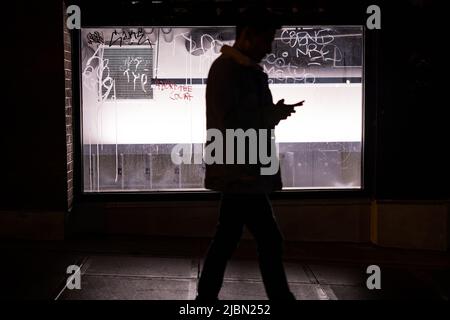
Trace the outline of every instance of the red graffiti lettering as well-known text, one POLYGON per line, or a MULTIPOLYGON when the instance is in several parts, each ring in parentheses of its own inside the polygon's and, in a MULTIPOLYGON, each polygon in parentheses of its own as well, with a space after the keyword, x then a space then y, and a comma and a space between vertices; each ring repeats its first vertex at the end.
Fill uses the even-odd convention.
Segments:
POLYGON ((178 93, 174 91, 170 94, 170 99, 178 101, 176 100, 192 101, 190 100, 194 97, 189 93, 178 93))

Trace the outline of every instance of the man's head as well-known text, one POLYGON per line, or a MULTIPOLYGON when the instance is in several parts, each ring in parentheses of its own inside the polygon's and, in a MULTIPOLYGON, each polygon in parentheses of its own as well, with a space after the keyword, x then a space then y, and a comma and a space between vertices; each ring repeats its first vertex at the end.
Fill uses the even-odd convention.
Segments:
POLYGON ((260 62, 266 54, 270 53, 276 30, 282 27, 278 18, 275 14, 263 7, 251 7, 248 8, 240 14, 236 27, 236 41, 235 45, 238 49, 251 58, 256 62, 260 62))

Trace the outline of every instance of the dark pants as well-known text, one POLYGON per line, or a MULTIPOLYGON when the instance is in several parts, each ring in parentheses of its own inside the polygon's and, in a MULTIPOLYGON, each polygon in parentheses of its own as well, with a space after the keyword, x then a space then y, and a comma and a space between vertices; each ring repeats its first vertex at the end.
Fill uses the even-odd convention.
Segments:
POLYGON ((295 300, 294 295, 290 292, 282 262, 283 238, 274 217, 270 201, 266 194, 238 194, 222 193, 221 198, 219 219, 214 237, 208 249, 199 281, 197 300, 217 300, 222 284, 227 262, 231 257, 238 245, 245 225, 255 238, 257 246, 260 270, 267 295, 270 300, 295 300))

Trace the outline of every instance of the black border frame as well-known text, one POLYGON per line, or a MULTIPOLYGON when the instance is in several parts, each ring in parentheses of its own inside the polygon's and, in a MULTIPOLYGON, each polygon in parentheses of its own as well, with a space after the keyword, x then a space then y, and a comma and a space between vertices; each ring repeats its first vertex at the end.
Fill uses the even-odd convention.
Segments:
MULTIPOLYGON (((347 23, 337 23, 343 21, 328 21, 331 23, 324 23, 323 19, 317 19, 322 23, 311 24, 308 18, 302 25, 358 25, 363 27, 363 114, 361 175, 362 189, 338 189, 334 190, 326 189, 288 190, 276 191, 270 194, 270 198, 279 200, 326 199, 374 199, 376 191, 376 176, 377 136, 379 84, 379 32, 375 30, 367 30, 361 19, 352 20, 347 23)), ((81 30, 71 30, 72 36, 72 69, 78 72, 72 72, 73 112, 73 148, 74 174, 73 179, 74 205, 81 202, 137 202, 160 201, 210 201, 220 199, 220 193, 213 191, 159 191, 87 193, 83 191, 82 138, 82 112, 80 68, 81 30)), ((123 23, 122 25, 131 26, 140 25, 139 23, 123 23)), ((95 27, 95 25, 85 24, 82 28, 95 27)), ((292 25, 292 21, 287 21, 286 25, 292 25)), ((186 25, 173 23, 174 26, 186 25)), ((363 11, 360 15, 365 18, 363 11)))

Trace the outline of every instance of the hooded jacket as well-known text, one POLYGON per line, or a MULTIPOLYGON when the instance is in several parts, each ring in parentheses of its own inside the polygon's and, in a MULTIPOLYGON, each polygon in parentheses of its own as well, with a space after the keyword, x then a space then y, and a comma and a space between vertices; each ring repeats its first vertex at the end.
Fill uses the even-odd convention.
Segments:
MULTIPOLYGON (((246 143, 246 164, 232 164, 226 163, 226 144, 230 142, 226 138, 226 129, 255 129, 257 133, 261 129, 267 129, 266 150, 271 150, 275 138, 271 131, 275 126, 271 117, 271 111, 275 108, 268 84, 268 76, 259 65, 233 47, 224 45, 221 50, 222 54, 214 61, 209 71, 206 90, 206 115, 207 129, 218 129, 223 135, 223 163, 206 164, 205 183, 205 188, 224 192, 247 193, 268 193, 282 188, 280 168, 277 161, 278 169, 274 175, 261 175, 261 167, 269 167, 274 164, 261 164, 259 155, 256 164, 249 164, 249 147, 246 143)), ((213 142, 207 141, 206 146, 213 142)), ((258 147, 260 142, 258 137, 258 147)))

